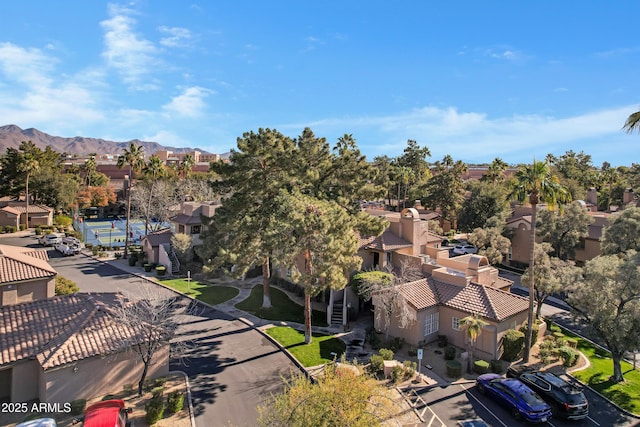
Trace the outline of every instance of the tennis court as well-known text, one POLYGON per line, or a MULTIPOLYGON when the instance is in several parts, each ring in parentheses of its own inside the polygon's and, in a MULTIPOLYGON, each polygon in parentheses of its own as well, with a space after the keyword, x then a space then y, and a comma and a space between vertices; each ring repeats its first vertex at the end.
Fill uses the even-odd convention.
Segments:
MULTIPOLYGON (((121 218, 115 219, 107 219, 87 220, 75 223, 76 229, 82 233, 82 238, 85 244, 98 245, 116 247, 124 247, 126 234, 126 219, 121 218)), ((129 244, 139 244, 141 238, 145 236, 145 222, 138 219, 132 219, 129 224, 130 230, 129 244)), ((158 229, 159 222, 149 222, 149 231, 158 229)), ((165 223, 164 228, 170 225, 165 223)))

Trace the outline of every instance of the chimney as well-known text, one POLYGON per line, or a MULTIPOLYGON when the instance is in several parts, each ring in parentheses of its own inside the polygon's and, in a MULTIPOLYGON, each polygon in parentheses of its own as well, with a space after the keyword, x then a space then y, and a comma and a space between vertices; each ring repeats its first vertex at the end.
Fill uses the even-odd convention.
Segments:
POLYGON ((635 196, 632 188, 626 188, 623 194, 623 205, 626 205, 630 203, 634 200, 634 196, 635 196))
POLYGON ((417 199, 414 202, 414 208, 417 209, 423 209, 423 206, 421 204, 421 200, 417 199))
POLYGON ((587 195, 587 203, 597 206, 598 205, 597 196, 597 191, 595 188, 591 187, 592 188, 589 188, 587 195))

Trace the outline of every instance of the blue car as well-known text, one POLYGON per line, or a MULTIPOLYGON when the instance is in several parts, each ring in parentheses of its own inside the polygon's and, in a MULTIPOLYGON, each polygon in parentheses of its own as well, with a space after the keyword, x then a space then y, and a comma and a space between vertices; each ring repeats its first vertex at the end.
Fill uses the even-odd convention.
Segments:
POLYGON ((504 378, 497 374, 490 373, 481 375, 477 378, 476 385, 478 390, 481 394, 485 394, 498 402, 505 407, 509 409, 515 418, 524 420, 533 423, 543 423, 550 419, 552 414, 551 407, 546 403, 533 391, 518 379, 510 378, 504 378))

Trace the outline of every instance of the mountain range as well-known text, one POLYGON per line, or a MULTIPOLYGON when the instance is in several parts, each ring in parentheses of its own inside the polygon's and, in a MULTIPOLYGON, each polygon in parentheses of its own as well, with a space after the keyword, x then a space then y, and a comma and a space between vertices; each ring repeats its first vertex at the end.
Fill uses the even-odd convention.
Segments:
POLYGON ((47 146, 51 146, 53 150, 58 152, 79 155, 87 155, 92 153, 103 154, 119 154, 126 148, 128 148, 131 142, 144 147, 145 153, 152 154, 158 151, 167 150, 177 153, 187 152, 196 150, 202 153, 208 153, 204 150, 195 148, 185 148, 167 147, 155 142, 143 141, 135 139, 130 141, 122 142, 111 141, 102 139, 76 136, 68 138, 50 135, 34 128, 22 129, 18 126, 12 124, 0 127, 0 155, 4 154, 8 148, 18 148, 22 141, 30 141, 38 147, 44 150, 47 146))

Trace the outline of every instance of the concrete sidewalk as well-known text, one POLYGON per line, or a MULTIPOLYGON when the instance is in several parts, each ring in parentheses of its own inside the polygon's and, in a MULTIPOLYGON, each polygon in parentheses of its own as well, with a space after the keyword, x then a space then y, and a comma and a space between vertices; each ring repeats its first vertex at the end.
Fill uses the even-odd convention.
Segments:
MULTIPOLYGON (((296 322, 274 321, 263 319, 239 309, 234 306, 249 297, 253 287, 262 283, 262 276, 244 280, 237 280, 228 278, 208 280, 197 280, 203 283, 208 283, 212 285, 230 286, 239 289, 239 294, 232 299, 212 307, 233 317, 264 333, 269 328, 275 326, 288 326, 298 330, 304 330, 304 325, 296 322)), ((364 363, 368 362, 372 352, 365 350, 366 333, 372 322, 370 316, 361 316, 354 321, 349 323, 349 328, 345 331, 343 325, 330 325, 326 327, 313 326, 313 332, 336 336, 344 341, 346 345, 345 358, 350 361, 357 360, 364 363)), ((162 286, 155 271, 146 272, 139 266, 129 266, 128 260, 111 258, 107 259, 98 259, 120 270, 156 283, 162 286)), ((447 382, 435 374, 422 368, 422 386, 441 385, 447 382)), ((271 285, 285 293, 298 304, 303 305, 302 298, 281 287, 271 285)), ((303 368, 310 376, 316 373, 323 366, 303 368)), ((282 350, 288 353, 289 352, 274 341, 282 350)), ((187 294, 183 296, 193 298, 187 294)), ((85 253, 90 256, 90 251, 85 253)), ((402 354, 397 354, 403 359, 402 354)))

